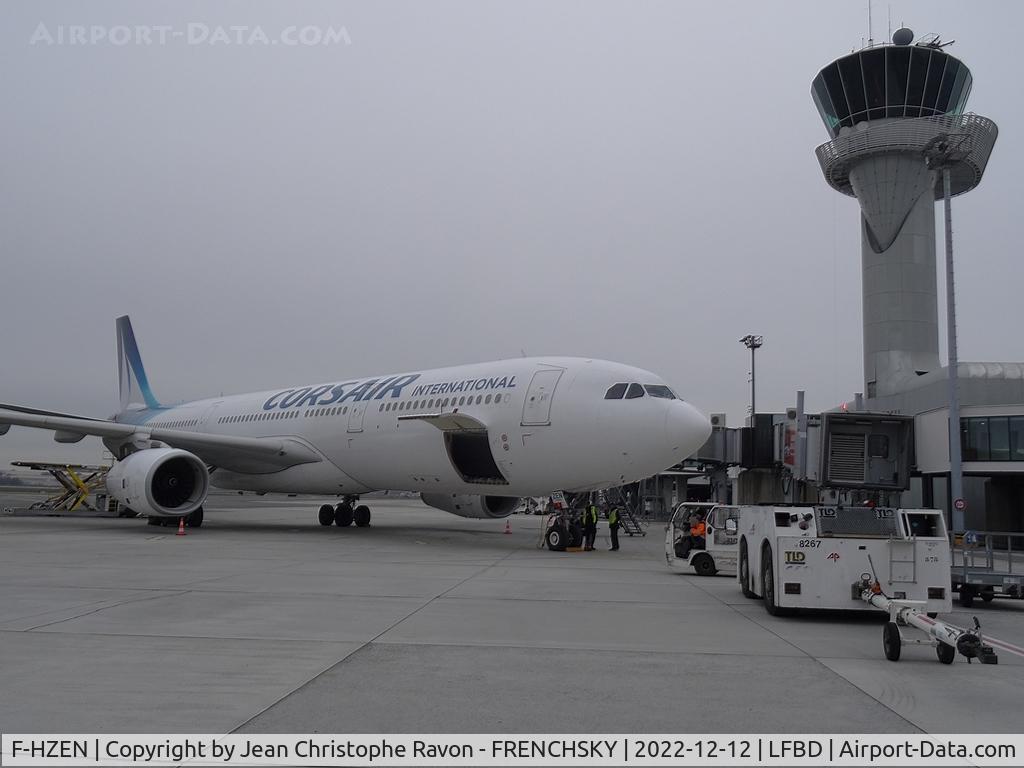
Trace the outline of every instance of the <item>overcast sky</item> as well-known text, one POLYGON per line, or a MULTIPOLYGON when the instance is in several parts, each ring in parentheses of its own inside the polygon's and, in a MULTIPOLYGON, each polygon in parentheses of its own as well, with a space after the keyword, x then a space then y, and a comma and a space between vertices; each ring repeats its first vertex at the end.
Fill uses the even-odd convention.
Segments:
MULTIPOLYGON (((749 403, 749 354, 737 341, 748 331, 765 335, 757 365, 759 410, 780 411, 804 388, 812 411, 832 407, 862 389, 860 254, 857 203, 825 185, 813 149, 827 138, 808 91, 819 68, 864 43, 868 33, 866 2, 807 2, 366 2, 95 3, 5 2, 0 6, 0 152, 0 401, 108 417, 117 407, 114 317, 130 313, 154 391, 164 402, 521 355, 560 354, 600 357, 653 369, 704 412, 723 412, 738 426, 749 403), (74 25, 96 27, 117 41, 70 45, 74 25), (306 41, 325 38, 323 45, 289 45, 305 27, 306 41)), ((1024 3, 875 2, 874 38, 885 38, 889 21, 957 41, 949 50, 972 67, 974 86, 968 108, 996 120, 1001 133, 981 187, 953 202, 961 360, 1024 361, 1021 322, 1020 180, 1024 173, 1024 101, 1019 54, 1024 3)), ((0 442, 0 468, 15 459, 98 460, 100 441, 58 447, 48 435, 14 427, 0 442)))

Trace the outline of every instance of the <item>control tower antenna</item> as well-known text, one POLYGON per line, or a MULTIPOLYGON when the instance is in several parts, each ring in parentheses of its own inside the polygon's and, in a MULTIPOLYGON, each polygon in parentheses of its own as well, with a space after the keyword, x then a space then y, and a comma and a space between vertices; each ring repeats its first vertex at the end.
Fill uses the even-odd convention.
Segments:
POLYGON ((867 0, 868 22, 868 47, 871 47, 873 44, 872 29, 872 0, 867 0))

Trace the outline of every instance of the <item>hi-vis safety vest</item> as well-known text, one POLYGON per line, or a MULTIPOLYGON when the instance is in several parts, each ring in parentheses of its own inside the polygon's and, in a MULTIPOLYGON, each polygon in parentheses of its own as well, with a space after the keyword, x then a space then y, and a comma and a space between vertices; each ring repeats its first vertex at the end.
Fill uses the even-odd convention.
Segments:
POLYGON ((598 518, 598 511, 596 506, 591 505, 586 508, 584 518, 584 523, 592 523, 596 525, 598 518))
POLYGON ((608 519, 609 525, 617 525, 619 521, 618 509, 613 507, 608 514, 608 519))

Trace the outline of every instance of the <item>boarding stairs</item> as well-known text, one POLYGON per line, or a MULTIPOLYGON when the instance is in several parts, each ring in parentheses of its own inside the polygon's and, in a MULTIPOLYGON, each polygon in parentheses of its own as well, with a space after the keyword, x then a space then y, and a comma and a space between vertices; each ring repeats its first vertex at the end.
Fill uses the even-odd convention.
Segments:
POLYGON ((641 520, 639 507, 630 504, 628 497, 623 493, 621 488, 614 488, 605 492, 606 500, 609 505, 619 507, 619 520, 622 531, 630 536, 646 536, 645 521, 641 520))

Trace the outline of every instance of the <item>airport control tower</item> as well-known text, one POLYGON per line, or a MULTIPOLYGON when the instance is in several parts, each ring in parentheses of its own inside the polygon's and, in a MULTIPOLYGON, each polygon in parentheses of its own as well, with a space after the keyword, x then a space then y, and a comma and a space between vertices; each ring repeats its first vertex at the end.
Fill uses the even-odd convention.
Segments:
POLYGON ((939 370, 935 232, 935 200, 943 198, 942 164, 950 168, 951 195, 959 195, 978 186, 998 133, 993 120, 964 112, 973 79, 967 66, 946 51, 937 37, 915 43, 912 31, 900 28, 893 36, 892 44, 873 45, 838 59, 821 70, 812 83, 812 97, 832 139, 815 150, 826 180, 835 190, 858 199, 862 213, 864 360, 865 394, 869 400, 906 391, 919 376, 939 370))

